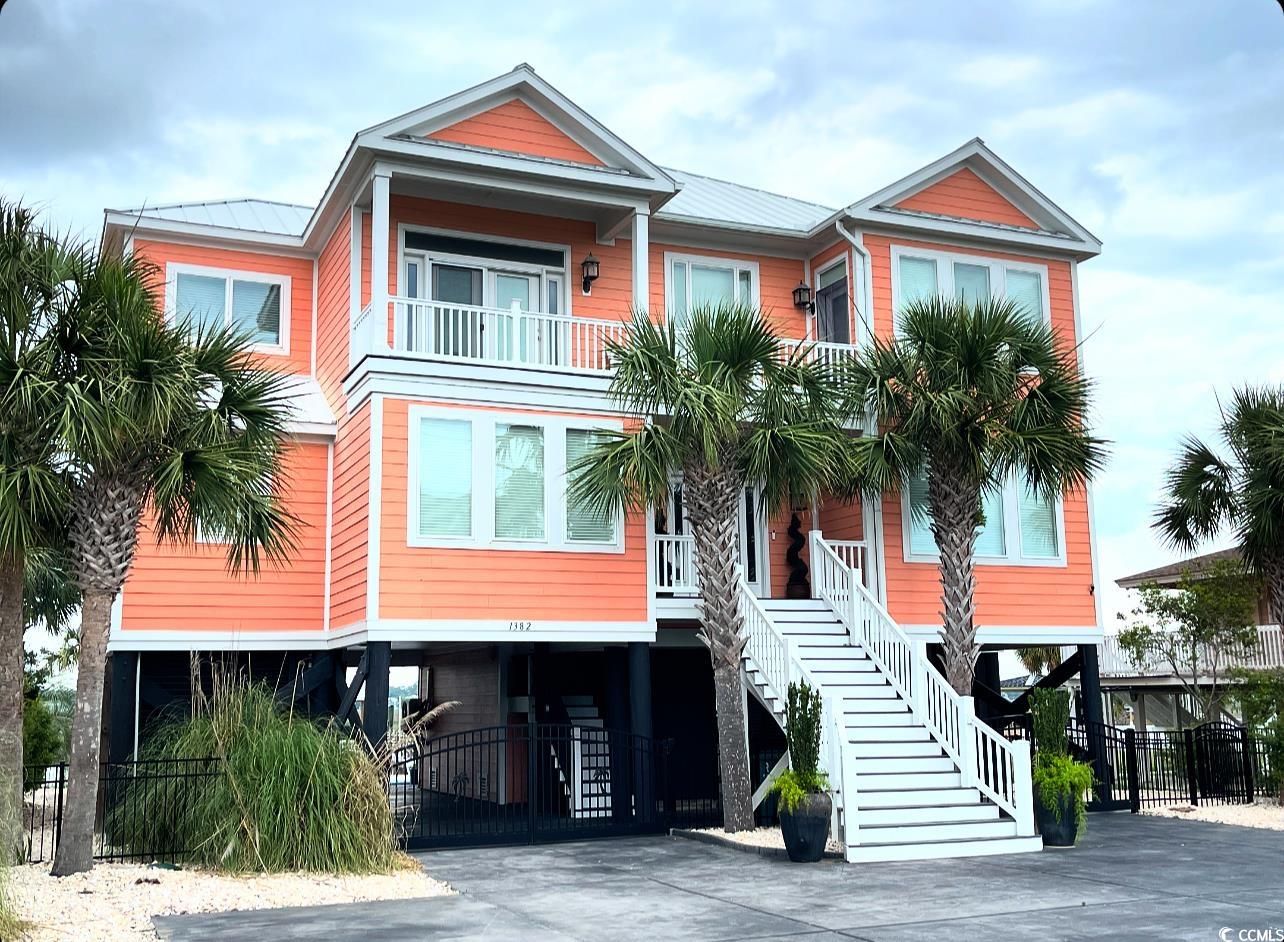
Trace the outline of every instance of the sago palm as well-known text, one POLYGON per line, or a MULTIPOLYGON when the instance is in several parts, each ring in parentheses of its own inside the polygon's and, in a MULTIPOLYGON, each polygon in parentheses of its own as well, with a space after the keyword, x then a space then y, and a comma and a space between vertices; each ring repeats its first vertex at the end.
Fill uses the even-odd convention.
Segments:
POLYGON ((82 259, 78 252, 41 227, 33 211, 0 199, 0 790, 0 825, 8 827, 20 822, 23 770, 23 694, 24 570, 30 555, 49 547, 64 509, 65 486, 58 472, 48 413, 36 408, 31 380, 33 351, 64 300, 63 284, 74 277, 82 259))
POLYGON ((53 869, 60 876, 92 867, 92 840, 98 778, 102 695, 111 606, 130 571, 142 516, 148 512, 155 539, 181 544, 194 542, 199 527, 227 544, 228 568, 257 572, 261 559, 282 560, 293 547, 294 519, 278 501, 288 408, 285 375, 261 366, 247 352, 250 338, 225 328, 195 330, 163 318, 156 304, 157 272, 138 258, 98 257, 80 288, 73 314, 60 320, 45 347, 49 359, 42 364, 52 408, 59 414, 58 439, 67 457, 70 482, 68 545, 72 572, 83 597, 76 696, 65 816, 53 869))
POLYGON ((1284 625, 1284 388, 1265 386, 1234 389, 1229 404, 1222 409, 1219 430, 1223 448, 1221 453, 1193 436, 1186 439, 1166 478, 1166 497, 1157 510, 1154 525, 1162 537, 1174 547, 1186 552, 1228 530, 1235 540, 1245 564, 1267 583, 1271 620, 1284 625))
POLYGON ((571 468, 571 494, 608 513, 665 506, 672 480, 681 477, 684 513, 692 532, 699 585, 700 638, 710 650, 714 677, 724 825, 730 832, 754 827, 740 671, 743 647, 738 528, 746 485, 760 485, 765 509, 798 499, 809 500, 841 473, 847 441, 839 420, 840 397, 829 370, 811 361, 806 345, 784 346, 758 308, 740 304, 693 309, 684 330, 654 323, 643 313, 635 313, 623 340, 609 346, 616 370, 609 392, 623 412, 643 419, 637 429, 603 433, 603 441, 571 468))
POLYGON ((904 307, 895 338, 881 338, 845 372, 851 410, 870 414, 877 433, 857 441, 854 485, 871 499, 887 491, 899 491, 914 475, 926 475, 930 527, 939 552, 944 651, 947 679, 958 693, 970 696, 978 651, 975 612, 974 544, 983 516, 983 497, 999 492, 1011 474, 1023 476, 1034 493, 1051 501, 1068 488, 1082 487, 1101 468, 1104 456, 1103 442, 1089 434, 1085 425, 1091 386, 1079 371, 1072 351, 1059 344, 1051 328, 1011 301, 990 297, 976 302, 941 296, 917 300, 904 307))

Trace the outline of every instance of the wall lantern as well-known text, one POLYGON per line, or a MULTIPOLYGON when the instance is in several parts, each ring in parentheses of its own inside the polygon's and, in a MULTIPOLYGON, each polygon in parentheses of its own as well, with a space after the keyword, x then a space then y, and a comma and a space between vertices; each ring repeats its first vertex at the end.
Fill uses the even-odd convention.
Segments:
POLYGON ((583 291, 586 295, 590 293, 592 284, 599 276, 599 260, 590 252, 581 263, 583 282, 582 280, 583 291))
POLYGON ((797 308, 804 309, 809 313, 814 313, 815 307, 812 301, 812 293, 810 288, 805 282, 801 281, 793 290, 793 303, 797 308))

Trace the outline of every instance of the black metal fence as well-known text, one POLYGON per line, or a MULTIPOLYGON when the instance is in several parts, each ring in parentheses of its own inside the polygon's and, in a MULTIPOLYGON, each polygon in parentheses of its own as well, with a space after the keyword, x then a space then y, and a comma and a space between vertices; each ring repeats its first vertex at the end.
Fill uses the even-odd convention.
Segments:
POLYGON ((390 792, 403 844, 410 849, 450 846, 537 842, 659 832, 671 827, 708 827, 722 820, 716 781, 693 773, 689 763, 673 761, 673 740, 652 740, 626 732, 562 724, 496 726, 445 735, 399 750, 390 768, 390 792))
MULTIPOLYGON (((156 826, 158 821, 176 820, 185 811, 184 803, 195 800, 200 783, 220 773, 215 759, 142 760, 132 763, 102 764, 95 815, 94 858, 99 861, 179 861, 195 849, 180 845, 177 829, 156 826)), ((52 861, 60 837, 67 798, 67 764, 46 767, 26 767, 24 781, 33 786, 25 791, 23 823, 27 861, 35 863, 52 861)))

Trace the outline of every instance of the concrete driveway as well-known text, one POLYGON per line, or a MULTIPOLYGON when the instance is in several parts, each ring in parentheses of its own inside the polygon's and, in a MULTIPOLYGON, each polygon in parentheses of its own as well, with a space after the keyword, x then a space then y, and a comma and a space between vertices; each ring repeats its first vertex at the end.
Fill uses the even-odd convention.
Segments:
POLYGON ((808 867, 673 838, 640 838, 570 844, 433 852, 418 857, 430 873, 456 887, 459 897, 159 919, 162 937, 176 942, 255 939, 342 940, 521 940, 805 940, 809 941, 963 939, 971 941, 1040 939, 1217 940, 1219 930, 1284 928, 1284 832, 1116 814, 1090 816, 1088 834, 1079 848, 1015 856, 918 863, 855 865, 826 862, 808 867))

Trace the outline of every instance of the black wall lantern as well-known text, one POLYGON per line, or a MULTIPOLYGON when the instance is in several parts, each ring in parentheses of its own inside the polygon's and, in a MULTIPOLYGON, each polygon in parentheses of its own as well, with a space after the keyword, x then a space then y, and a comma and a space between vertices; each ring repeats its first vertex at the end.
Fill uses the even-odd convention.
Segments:
POLYGON ((793 290, 793 303, 797 308, 804 309, 809 313, 814 313, 815 308, 812 298, 812 293, 810 287, 803 281, 801 281, 793 290))
POLYGON ((590 252, 581 263, 583 282, 582 280, 583 291, 586 295, 590 293, 592 284, 599 276, 599 260, 590 252))

